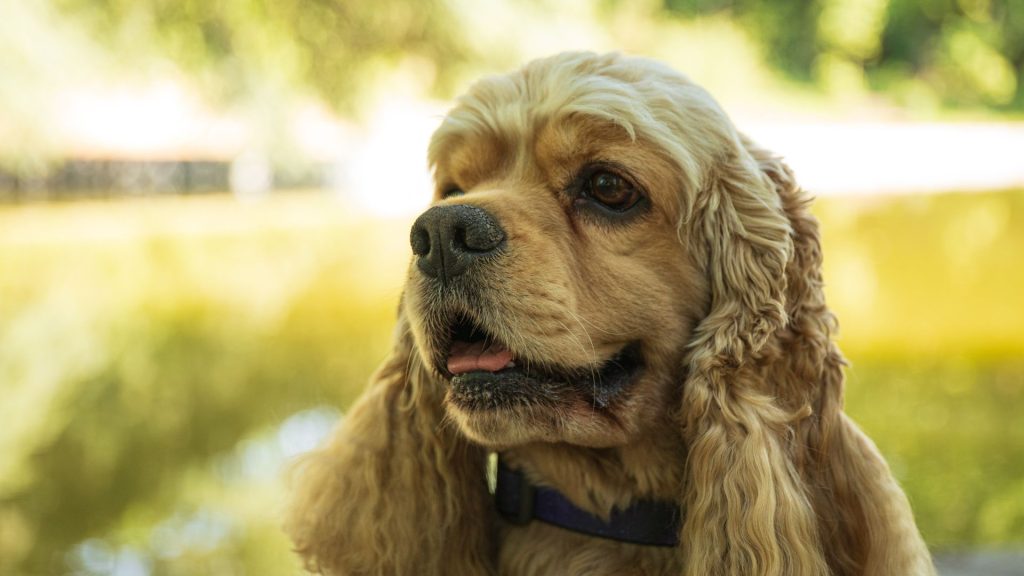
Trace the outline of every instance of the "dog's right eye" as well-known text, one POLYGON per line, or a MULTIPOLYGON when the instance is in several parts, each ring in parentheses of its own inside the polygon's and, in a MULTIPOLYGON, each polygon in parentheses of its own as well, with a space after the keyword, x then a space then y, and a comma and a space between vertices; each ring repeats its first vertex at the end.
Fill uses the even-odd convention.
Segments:
POLYGON ((605 218, 618 219, 630 217, 646 205, 644 192, 627 176, 614 167, 603 164, 593 164, 581 170, 572 189, 575 194, 575 203, 581 209, 605 218))
POLYGON ((633 185, 617 174, 607 171, 599 171, 591 175, 587 183, 587 190, 588 196, 605 207, 618 212, 624 212, 634 206, 640 200, 640 194, 633 185))

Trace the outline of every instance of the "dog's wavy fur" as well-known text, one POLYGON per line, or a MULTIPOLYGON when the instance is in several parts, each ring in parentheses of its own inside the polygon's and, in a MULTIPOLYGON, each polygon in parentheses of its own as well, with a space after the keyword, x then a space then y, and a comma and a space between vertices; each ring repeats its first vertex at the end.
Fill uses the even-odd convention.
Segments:
MULTIPOLYGON (((678 277, 639 302, 626 295, 610 304, 642 316, 651 306, 678 321, 645 341, 652 376, 637 385, 618 417, 622 429, 606 437, 583 416, 573 422, 568 408, 557 415, 569 423, 543 437, 530 435, 528 419, 499 423, 513 430, 501 438, 445 405, 446 382, 430 366, 423 333, 431 329, 422 287, 412 266, 392 352, 329 444, 298 464, 287 530, 309 569, 329 574, 464 574, 911 575, 935 573, 906 499, 873 443, 842 413, 844 359, 830 337, 837 325, 823 298, 818 226, 789 168, 738 132, 713 100, 691 81, 658 63, 624 56, 569 53, 534 62, 512 75, 483 79, 463 97, 435 134, 429 154, 438 180, 437 203, 475 203, 496 212, 518 241, 530 242, 541 229, 584 260, 561 267, 541 257, 505 268, 505 274, 525 274, 578 279, 589 255, 571 244, 574 232, 555 219, 520 214, 500 194, 516 186, 534 191, 529 175, 551 147, 580 147, 571 135, 542 136, 545 125, 570 125, 599 151, 605 136, 627 166, 637 166, 665 222, 662 255, 630 265, 669 270, 678 277), (501 447, 538 482, 553 485, 580 505, 601 515, 642 495, 675 499, 684 514, 678 550, 636 546, 582 536, 535 522, 524 529, 503 524, 492 509, 483 476, 487 447, 501 447), (455 177, 471 181, 465 197, 443 200, 441 190, 455 177), (514 224, 531 218, 541 223, 517 235, 514 224), (465 145, 486 137, 492 145, 465 145)), ((589 356, 553 341, 529 347, 533 359, 593 365, 602 358, 598 331, 587 332, 584 322, 600 326, 601 309, 616 292, 598 296, 562 286, 558 302, 583 318, 575 337, 592 337, 589 356)), ((629 231, 603 232, 600 226, 586 229, 591 247, 601 233, 622 240, 629 231)), ((603 332, 630 331, 624 320, 603 332)), ((503 334, 515 343, 514 325, 503 334)))

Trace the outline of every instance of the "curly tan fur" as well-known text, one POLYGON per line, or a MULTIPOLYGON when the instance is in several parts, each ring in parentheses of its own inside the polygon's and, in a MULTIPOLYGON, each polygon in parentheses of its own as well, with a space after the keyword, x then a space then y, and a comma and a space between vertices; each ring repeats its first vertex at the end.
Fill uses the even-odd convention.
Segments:
POLYGON ((287 528, 309 569, 327 574, 505 574, 800 575, 909 575, 935 573, 905 497, 876 448, 842 412, 844 359, 830 338, 837 325, 823 298, 818 230, 805 196, 786 165, 739 133, 711 97, 686 78, 659 64, 638 58, 572 53, 537 61, 510 75, 483 79, 464 96, 436 132, 429 151, 436 178, 435 205, 470 205, 491 213, 507 233, 507 247, 495 262, 473 268, 473 283, 445 292, 411 265, 393 352, 329 444, 299 463, 287 528), (436 363, 450 310, 470 315, 514 351, 517 363, 596 371, 629 342, 641 347, 644 365, 640 376, 606 405, 574 387, 520 406, 481 411, 453 403, 449 383, 436 363), (600 516, 643 497, 677 501, 684 517, 677 549, 637 546, 577 534, 538 522, 513 527, 500 520, 489 502, 483 475, 486 452, 494 449, 537 484, 555 487, 578 505, 600 516), (583 166, 612 165, 643 190, 647 204, 622 222, 590 215, 568 191, 583 166), (443 192, 454 187, 466 194, 444 199, 443 192))
POLYGON ((443 417, 441 399, 432 378, 411 357, 411 343, 404 323, 399 323, 395 349, 374 377, 372 386, 350 411, 334 439, 324 448, 305 457, 295 469, 302 486, 297 492, 289 531, 309 570, 327 573, 350 574, 486 574, 492 561, 495 519, 485 495, 484 478, 479 474, 484 462, 484 451, 460 438, 454 431, 438 424, 443 417))

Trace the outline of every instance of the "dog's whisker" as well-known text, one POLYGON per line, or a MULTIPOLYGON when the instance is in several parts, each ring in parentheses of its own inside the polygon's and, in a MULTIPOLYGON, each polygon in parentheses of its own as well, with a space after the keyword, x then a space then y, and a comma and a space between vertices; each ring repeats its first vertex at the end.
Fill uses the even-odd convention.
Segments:
MULTIPOLYGON (((591 405, 592 412, 596 410, 598 391, 601 378, 600 373, 592 362, 589 366, 590 374, 590 379, 592 384, 591 405)), ((582 318, 566 307, 565 312, 577 322, 590 343, 591 358, 596 359, 597 355, 593 340, 582 318)), ((587 351, 583 349, 584 353, 587 351)))
POLYGON ((605 335, 617 338, 628 337, 632 334, 624 331, 620 332, 601 327, 584 317, 580 317, 578 321, 587 323, 592 329, 605 335))

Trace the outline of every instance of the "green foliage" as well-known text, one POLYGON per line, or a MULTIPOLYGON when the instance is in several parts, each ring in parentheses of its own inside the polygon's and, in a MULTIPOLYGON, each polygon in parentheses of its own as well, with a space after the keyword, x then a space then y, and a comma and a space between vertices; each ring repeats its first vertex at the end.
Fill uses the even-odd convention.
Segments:
POLYGON ((935 100, 958 106, 988 106, 1005 109, 1024 108, 1024 2, 1018 0, 777 0, 769 2, 750 0, 663 0, 667 10, 689 16, 719 12, 730 12, 762 42, 769 61, 796 79, 815 81, 827 90, 857 90, 868 84, 914 107, 935 100), (847 77, 836 82, 837 76, 847 77))
MULTIPOLYGON (((39 205, 0 209, 0 488, 0 574, 106 573, 136 562, 154 574, 291 574, 296 564, 277 525, 285 489, 280 480, 283 464, 294 451, 281 441, 313 425, 323 427, 358 394, 388 345, 408 254, 406 221, 356 221, 345 215, 346 207, 322 197, 299 195, 242 205, 227 197, 39 205)), ((1024 405, 1024 309, 1020 305, 1019 247, 1024 245, 1024 191, 869 200, 842 198, 819 200, 815 209, 823 223, 827 291, 843 327, 839 342, 850 359, 847 409, 880 446, 907 490, 927 540, 938 549, 1019 544, 1024 538, 1024 429, 1014 425, 1024 405)))
MULTIPOLYGON (((409 62, 419 78, 447 95, 466 69, 505 69, 517 47, 506 47, 496 52, 485 43, 488 36, 503 37, 509 28, 528 27, 535 15, 551 7, 542 0, 471 5, 480 15, 465 14, 470 8, 450 0, 406 1, 285 0, 281 1, 237 0, 210 3, 202 0, 50 0, 65 17, 87 29, 94 39, 128 62, 169 58, 222 99, 259 98, 304 86, 333 105, 349 111, 374 89, 384 72, 409 62)), ((891 95, 900 102, 916 108, 940 105, 991 107, 1006 110, 1024 108, 1024 0, 662 0, 657 9, 633 13, 620 10, 630 3, 605 1, 601 10, 586 10, 579 16, 628 50, 639 47, 635 39, 655 36, 666 19, 688 20, 721 14, 734 20, 759 40, 765 62, 792 78, 817 85, 835 98, 872 88, 891 95), (627 12, 632 32, 618 39, 627 12)))
POLYGON ((450 73, 466 56, 446 4, 441 0, 429 0, 413 3, 402 0, 376 0, 372 2, 333 0, 231 0, 212 2, 201 0, 53 0, 60 9, 85 25, 101 42, 128 55, 138 54, 167 57, 187 70, 221 98, 234 99, 295 84, 309 87, 332 106, 351 106, 362 91, 372 84, 383 67, 393 67, 409 55, 438 65, 433 71, 440 86, 452 80, 450 73))
POLYGON ((670 12, 691 17, 727 11, 759 38, 763 44, 768 61, 796 78, 810 80, 815 59, 818 53, 818 42, 815 32, 815 27, 821 11, 820 0, 776 0, 769 2, 753 0, 665 0, 664 4, 670 12))
POLYGON ((908 357, 884 360, 854 357, 848 376, 846 409, 879 446, 907 493, 925 539, 934 550, 951 550, 1019 547, 1024 538, 1024 427, 1017 425, 1024 402, 1024 363, 1019 359, 995 361, 960 356, 955 350, 938 357, 908 357))
MULTIPOLYGON (((955 2, 940 2, 920 0, 901 0, 892 2, 882 40, 883 50, 873 67, 878 71, 877 77, 884 80, 901 76, 917 76, 949 101, 961 104, 977 104, 1021 108, 1024 104, 1024 4, 1019 0, 996 1, 978 0, 962 0, 955 2)), ((888 88, 892 85, 882 81, 879 87, 888 88)))

